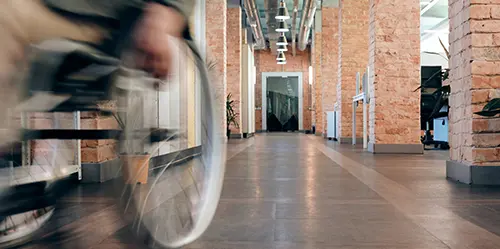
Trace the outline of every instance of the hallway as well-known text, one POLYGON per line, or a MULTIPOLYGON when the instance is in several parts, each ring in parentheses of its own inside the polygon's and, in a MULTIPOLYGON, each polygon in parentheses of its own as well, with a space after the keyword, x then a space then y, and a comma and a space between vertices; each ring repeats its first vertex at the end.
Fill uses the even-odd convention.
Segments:
MULTIPOLYGON (((375 155, 354 149, 349 145, 338 145, 311 135, 287 133, 273 133, 260 135, 246 140, 230 140, 225 183, 220 204, 215 219, 202 239, 186 248, 191 249, 334 249, 372 248, 376 249, 497 248, 500 243, 500 189, 475 187, 461 185, 445 180, 445 164, 446 152, 428 151, 425 156, 375 155)), ((108 183, 99 185, 87 184, 78 185, 79 190, 62 202, 64 207, 57 215, 60 222, 51 226, 43 240, 24 248, 53 248, 57 240, 59 248, 139 248, 132 243, 124 225, 113 213, 114 204, 109 191, 104 191, 108 183)))
POLYGON ((349 146, 340 146, 312 136, 282 133, 261 135, 240 144, 236 151, 247 145, 246 149, 230 158, 227 166, 225 186, 216 219, 202 240, 189 248, 219 249, 226 248, 271 248, 275 249, 324 248, 384 248, 397 249, 410 248, 414 249, 441 248, 497 248, 500 243, 500 201, 500 189, 471 187, 458 184, 445 180, 445 160, 448 152, 427 151, 425 156, 375 155, 354 150, 349 146))

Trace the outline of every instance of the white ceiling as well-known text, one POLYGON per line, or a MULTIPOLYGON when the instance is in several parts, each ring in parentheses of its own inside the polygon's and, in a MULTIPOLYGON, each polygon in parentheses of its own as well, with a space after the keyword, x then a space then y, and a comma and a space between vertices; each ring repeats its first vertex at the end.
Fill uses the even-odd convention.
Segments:
POLYGON ((420 0, 421 4, 421 51, 434 52, 445 54, 442 47, 439 42, 439 38, 448 49, 448 34, 449 30, 448 11, 448 0, 420 0))

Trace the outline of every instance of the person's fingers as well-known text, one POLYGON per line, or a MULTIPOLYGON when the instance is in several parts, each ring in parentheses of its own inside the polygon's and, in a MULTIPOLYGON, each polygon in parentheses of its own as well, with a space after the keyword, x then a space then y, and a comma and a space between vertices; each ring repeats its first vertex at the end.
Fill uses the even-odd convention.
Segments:
POLYGON ((170 59, 171 55, 167 34, 163 33, 163 34, 158 33, 148 32, 146 36, 140 44, 138 44, 138 49, 142 50, 147 55, 141 63, 143 69, 153 73, 157 77, 163 77, 167 76, 171 63, 170 59))
POLYGON ((164 78, 169 75, 168 74, 171 66, 171 53, 169 49, 169 43, 163 44, 163 48, 157 50, 160 51, 156 54, 155 58, 155 62, 154 66, 157 77, 164 78))

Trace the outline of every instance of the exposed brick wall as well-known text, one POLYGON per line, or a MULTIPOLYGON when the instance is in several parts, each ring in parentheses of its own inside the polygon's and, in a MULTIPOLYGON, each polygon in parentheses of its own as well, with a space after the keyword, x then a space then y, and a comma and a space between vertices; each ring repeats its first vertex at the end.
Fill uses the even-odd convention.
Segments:
POLYGON ((322 132, 326 133, 326 112, 330 111, 334 111, 334 106, 337 99, 338 50, 339 49, 338 42, 339 21, 338 17, 339 13, 339 8, 323 7, 322 10, 322 46, 321 69, 322 75, 321 79, 322 83, 322 132))
MULTIPOLYGON (((76 152, 76 144, 74 140, 61 141, 49 140, 37 140, 31 142, 32 160, 36 161, 35 164, 50 164, 50 162, 54 146, 58 144, 60 156, 56 160, 67 160, 68 163, 76 163, 73 159, 72 154, 76 152)), ((81 157, 82 163, 98 163, 114 159, 118 156, 116 152, 117 144, 117 140, 81 140, 81 157)), ((58 113, 57 115, 52 113, 34 113, 29 119, 31 129, 74 129, 74 119, 72 113, 58 113)), ((93 112, 82 112, 80 121, 81 129, 119 129, 118 123, 113 117, 101 116, 93 112)))
MULTIPOLYGON (((81 140, 81 157, 82 163, 98 163, 110 160, 117 158, 117 140, 81 140)), ((81 129, 118 129, 120 128, 115 118, 111 116, 103 116, 93 112, 82 112, 81 115, 81 129)), ((110 109, 116 109, 116 104, 112 102, 106 102, 100 104, 101 108, 110 109)))
POLYGON ((374 1, 370 0, 370 71, 371 87, 371 101, 369 109, 370 129, 370 142, 378 144, 420 144, 420 92, 413 92, 420 84, 420 29, 419 25, 420 15, 420 9, 419 0, 403 0, 396 2, 389 0, 374 1))
MULTIPOLYGON (((61 164, 76 164, 76 149, 77 143, 73 140, 30 140, 31 152, 30 163, 34 165, 52 165, 54 159, 61 164), (57 147, 57 155, 52 154, 55 150, 53 149, 57 147)), ((31 113, 27 115, 29 128, 34 129, 74 129, 74 117, 72 113, 31 113)))
POLYGON ((205 27, 206 33, 207 61, 216 61, 215 69, 210 73, 213 78, 215 95, 216 101, 220 110, 222 118, 221 122, 222 130, 225 131, 226 124, 225 105, 227 89, 226 90, 227 82, 227 14, 227 0, 208 0, 205 5, 206 17, 205 27))
MULTIPOLYGON (((255 96, 255 106, 262 107, 262 72, 302 72, 303 82, 302 81, 303 89, 303 125, 304 129, 310 129, 312 124, 311 121, 311 112, 308 107, 310 92, 309 93, 308 73, 310 62, 310 53, 308 49, 304 52, 298 51, 295 57, 288 53, 287 54, 287 64, 283 66, 276 63, 276 55, 271 53, 269 50, 256 50, 254 54, 255 55, 256 73, 255 96)), ((261 114, 263 110, 256 110, 255 117, 255 126, 256 130, 262 130, 262 123, 261 114)))
POLYGON ((313 70, 314 80, 313 84, 314 88, 314 102, 313 109, 314 107, 313 118, 313 122, 316 126, 316 133, 323 133, 323 92, 322 69, 322 56, 323 58, 322 51, 322 42, 323 40, 321 32, 316 32, 314 42, 313 48, 311 52, 314 59, 313 62, 313 70))
POLYGON ((236 134, 241 133, 242 120, 241 115, 241 54, 242 32, 241 20, 242 16, 241 9, 239 8, 228 8, 227 11, 227 94, 231 93, 232 97, 235 102, 234 107, 235 112, 238 116, 237 121, 240 127, 237 127, 231 124, 232 133, 236 134))
POLYGON ((452 160, 471 165, 500 165, 500 118, 484 118, 472 113, 482 109, 491 98, 500 97, 500 60, 497 55, 500 48, 500 5, 495 1, 473 1, 449 0, 450 33, 449 37, 451 58, 450 65, 450 83, 451 87, 450 106, 450 156, 452 160))
MULTIPOLYGON (((352 98, 355 94, 356 78, 356 72, 362 73, 366 71, 366 67, 368 63, 368 38, 369 0, 343 0, 340 4, 339 27, 339 55, 338 76, 337 98, 340 104, 341 120, 340 137, 352 137, 352 98)), ((357 121, 357 131, 358 137, 361 137, 362 131, 362 123, 357 121)), ((357 120, 362 120, 362 108, 358 108, 357 116, 357 120)))

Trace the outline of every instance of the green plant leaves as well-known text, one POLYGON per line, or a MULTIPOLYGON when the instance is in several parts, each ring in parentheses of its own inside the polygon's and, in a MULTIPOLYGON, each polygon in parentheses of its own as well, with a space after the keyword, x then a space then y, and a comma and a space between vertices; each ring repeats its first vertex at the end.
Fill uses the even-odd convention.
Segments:
POLYGON ((226 101, 226 123, 229 130, 229 126, 232 124, 238 128, 239 128, 239 125, 237 121, 238 114, 234 111, 234 106, 235 102, 236 101, 232 100, 232 95, 230 92, 227 96, 226 101))
POLYGON ((495 98, 491 100, 483 107, 482 111, 476 112, 474 114, 487 117, 492 117, 500 113, 500 98, 495 98))
POLYGON ((443 49, 448 59, 449 61, 451 57, 449 51, 448 51, 440 38, 438 38, 441 46, 442 46, 443 49))

